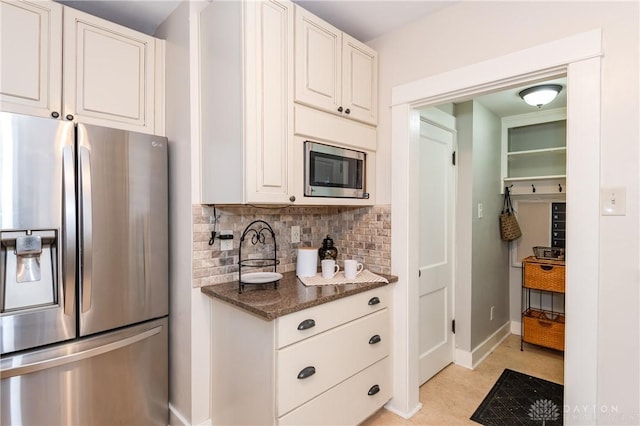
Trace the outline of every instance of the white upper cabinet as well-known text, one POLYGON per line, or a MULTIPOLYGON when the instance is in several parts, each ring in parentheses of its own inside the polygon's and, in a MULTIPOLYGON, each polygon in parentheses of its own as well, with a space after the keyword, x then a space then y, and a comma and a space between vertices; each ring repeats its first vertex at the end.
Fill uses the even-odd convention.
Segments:
POLYGON ((52 2, 27 2, 12 0, 0 0, 0 108, 4 111, 47 117, 52 116, 57 117, 61 115, 62 75, 62 25, 63 5, 52 2))
POLYGON ((0 83, 2 110, 38 116, 44 116, 148 133, 164 134, 163 86, 164 82, 164 41, 50 1, 36 1, 0 0, 2 25, 1 30, 2 77, 0 83))
POLYGON ((338 115, 375 125, 377 121, 377 52, 300 7, 296 5, 296 38, 295 42, 296 56, 296 68, 295 101, 338 115))
POLYGON ((293 190, 293 159, 291 153, 293 141, 293 4, 285 0, 265 0, 250 2, 212 2, 200 15, 201 173, 201 204, 243 204, 248 203, 271 204, 288 204, 295 201, 293 190))
POLYGON ((65 116, 72 115, 80 122, 153 133, 155 129, 155 81, 156 39, 147 35, 67 7, 64 12, 64 97, 63 95, 65 116))
POLYGON ((377 53, 372 49, 347 34, 343 34, 342 53, 342 105, 345 113, 350 117, 373 125, 377 124, 377 88, 378 84, 377 69, 377 53))

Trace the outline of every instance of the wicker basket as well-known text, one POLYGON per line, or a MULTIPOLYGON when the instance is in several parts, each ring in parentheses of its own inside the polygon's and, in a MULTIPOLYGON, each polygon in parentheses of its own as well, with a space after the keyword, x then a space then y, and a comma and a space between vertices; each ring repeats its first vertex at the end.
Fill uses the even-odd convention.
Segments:
POLYGON ((528 309, 523 315, 523 334, 522 339, 526 342, 562 351, 564 351, 565 318, 562 314, 552 313, 534 309, 528 309))
POLYGON ((536 258, 540 259, 553 260, 565 260, 565 248, 553 247, 535 246, 537 247, 533 247, 533 251, 536 258))
POLYGON ((538 261, 534 258, 528 258, 523 261, 524 273, 524 287, 533 289, 563 293, 565 292, 565 265, 557 264, 562 262, 552 263, 548 261, 538 261))

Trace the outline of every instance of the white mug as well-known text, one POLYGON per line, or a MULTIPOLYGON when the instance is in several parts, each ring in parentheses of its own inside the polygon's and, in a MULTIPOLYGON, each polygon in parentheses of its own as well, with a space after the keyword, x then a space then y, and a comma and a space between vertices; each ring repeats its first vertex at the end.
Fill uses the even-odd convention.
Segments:
POLYGON ((340 269, 339 265, 334 260, 330 259, 326 259, 321 261, 322 275, 324 279, 329 279, 333 278, 340 269))
POLYGON ((344 270, 345 278, 350 279, 355 279, 358 274, 362 271, 364 267, 362 263, 360 263, 356 260, 344 260, 344 270))

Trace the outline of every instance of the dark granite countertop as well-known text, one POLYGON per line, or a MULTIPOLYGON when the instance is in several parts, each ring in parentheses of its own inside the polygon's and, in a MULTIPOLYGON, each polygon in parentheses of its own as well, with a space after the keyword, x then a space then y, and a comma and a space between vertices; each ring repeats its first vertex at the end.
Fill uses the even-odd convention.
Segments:
MULTIPOLYGON (((253 285, 245 286, 243 293, 239 294, 237 281, 201 287, 201 291, 208 296, 222 300, 254 314, 267 320, 272 320, 285 315, 325 303, 383 286, 388 283, 380 282, 314 286, 306 286, 299 280, 294 272, 286 272, 280 281, 277 289, 273 289, 273 284, 253 285)), ((376 274, 385 278, 391 283, 399 281, 397 277, 383 274, 376 274)))

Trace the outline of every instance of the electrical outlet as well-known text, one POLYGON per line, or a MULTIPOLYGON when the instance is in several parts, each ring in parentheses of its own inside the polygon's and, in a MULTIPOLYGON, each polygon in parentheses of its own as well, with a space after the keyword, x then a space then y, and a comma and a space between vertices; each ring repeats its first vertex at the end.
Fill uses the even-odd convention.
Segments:
MULTIPOLYGON (((223 251, 228 251, 233 250, 233 239, 220 239, 220 250, 223 251)), ((233 231, 228 230, 226 231, 221 231, 220 233, 221 237, 223 235, 233 235, 233 231)))
POLYGON ((477 217, 479 218, 483 218, 483 203, 478 203, 477 208, 477 217))
POLYGON ((292 226, 291 229, 291 244, 300 243, 300 226, 292 226))
POLYGON ((490 320, 493 321, 494 317, 494 306, 491 306, 490 311, 490 320))

